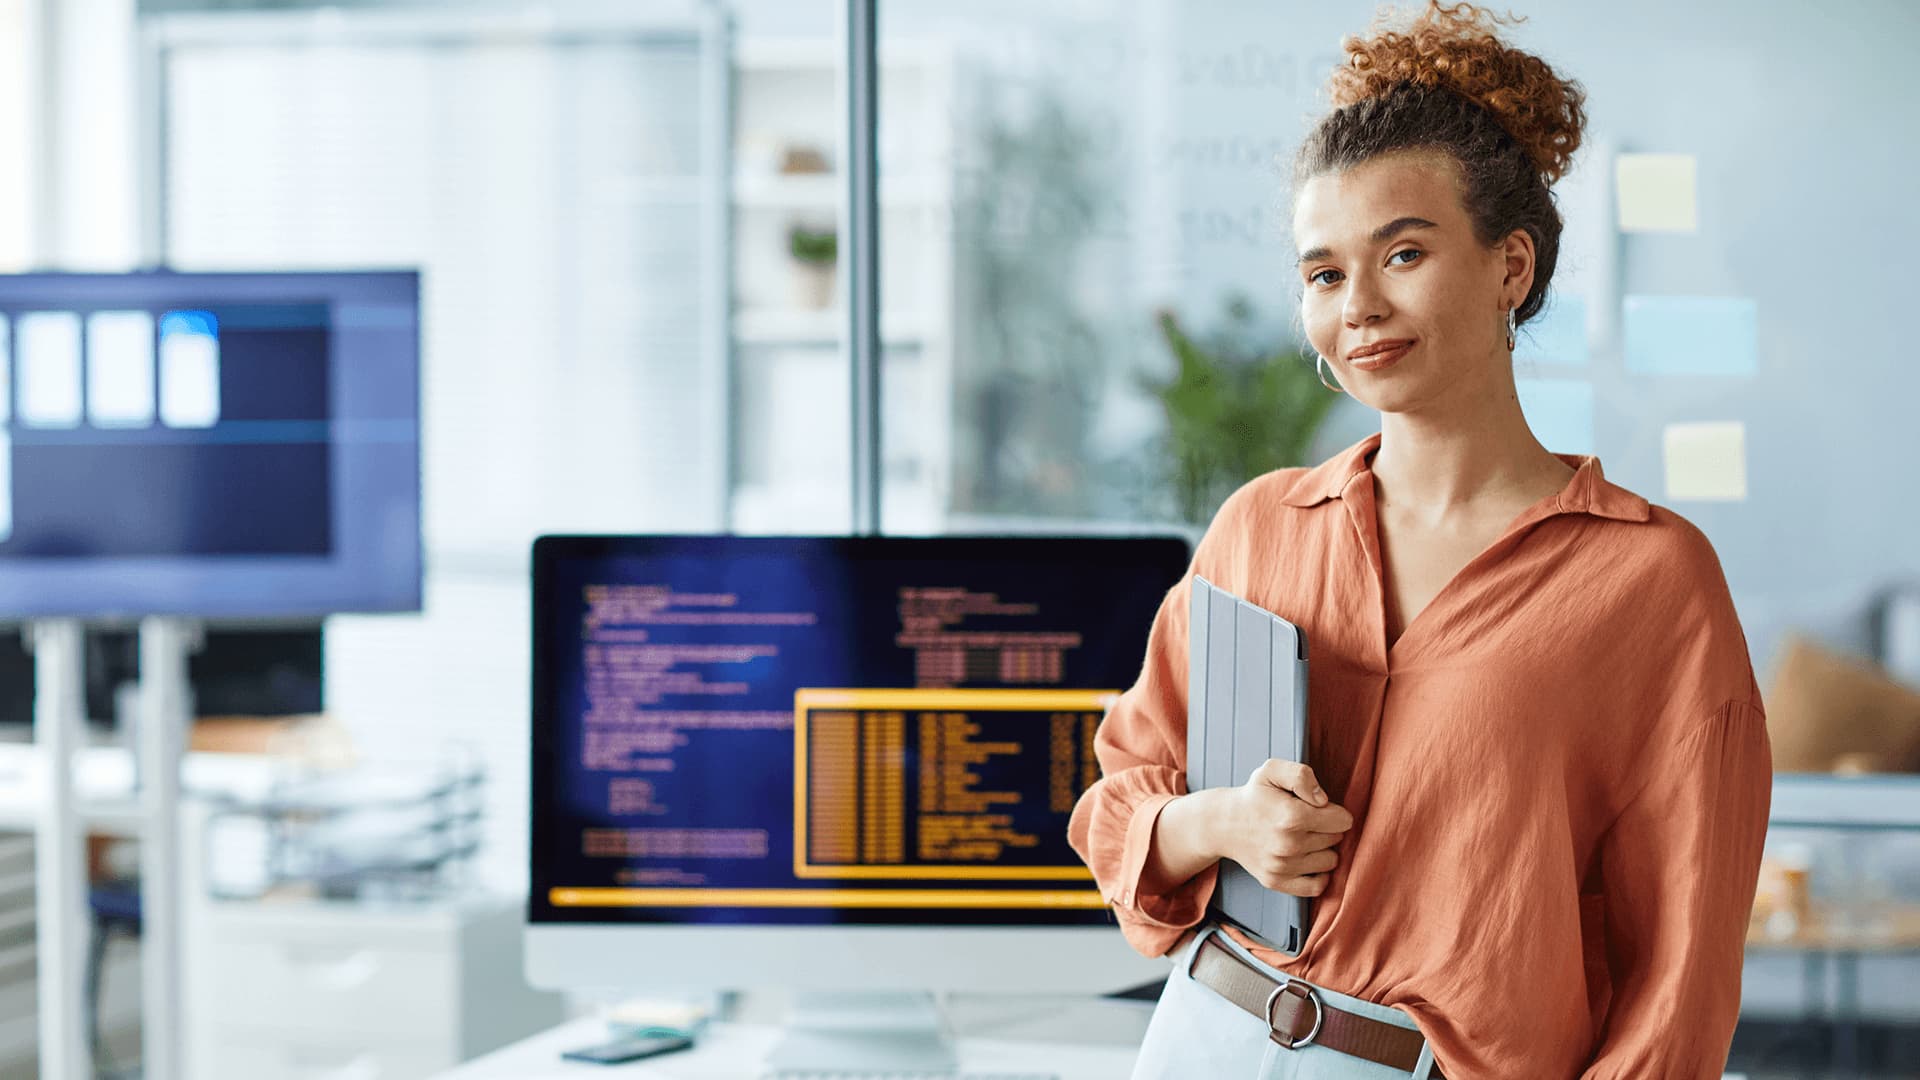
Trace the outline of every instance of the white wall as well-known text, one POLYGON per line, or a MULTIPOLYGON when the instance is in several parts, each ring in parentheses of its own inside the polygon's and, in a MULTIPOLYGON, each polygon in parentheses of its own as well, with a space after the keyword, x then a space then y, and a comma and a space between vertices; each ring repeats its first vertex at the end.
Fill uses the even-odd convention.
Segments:
POLYGON ((24 269, 28 265, 30 246, 30 171, 31 118, 36 104, 31 81, 33 66, 29 45, 28 0, 0 0, 0 272, 24 269))

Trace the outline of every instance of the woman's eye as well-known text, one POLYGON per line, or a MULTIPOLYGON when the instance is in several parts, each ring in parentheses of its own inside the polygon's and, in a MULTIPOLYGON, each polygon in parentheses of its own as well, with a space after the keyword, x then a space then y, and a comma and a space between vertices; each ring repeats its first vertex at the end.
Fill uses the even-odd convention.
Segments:
MULTIPOLYGON (((1313 284, 1320 285, 1332 284, 1331 281, 1322 282, 1322 275, 1339 274, 1338 270, 1324 269, 1309 276, 1308 281, 1313 284)), ((1420 249, 1408 248, 1395 252, 1389 256, 1389 262, 1403 255, 1421 256, 1425 253, 1420 249)), ((1399 265, 1407 265, 1413 260, 1409 260, 1399 265)))

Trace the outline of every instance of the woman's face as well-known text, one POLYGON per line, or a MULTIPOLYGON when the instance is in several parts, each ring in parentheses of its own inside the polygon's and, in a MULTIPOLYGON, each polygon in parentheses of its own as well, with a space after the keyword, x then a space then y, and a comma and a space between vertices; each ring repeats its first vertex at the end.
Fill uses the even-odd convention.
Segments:
POLYGON ((1492 250, 1477 243, 1462 203, 1456 166, 1441 154, 1402 153, 1376 158, 1342 173, 1320 175, 1306 182, 1295 203, 1293 226, 1302 285, 1302 315, 1306 335, 1346 392, 1381 412, 1411 412, 1451 402, 1483 401, 1511 376, 1511 359, 1505 347, 1505 310, 1523 299, 1531 283, 1532 245, 1523 230, 1492 250), (1356 365, 1355 350, 1390 341, 1413 342, 1386 366, 1371 370, 1356 365))

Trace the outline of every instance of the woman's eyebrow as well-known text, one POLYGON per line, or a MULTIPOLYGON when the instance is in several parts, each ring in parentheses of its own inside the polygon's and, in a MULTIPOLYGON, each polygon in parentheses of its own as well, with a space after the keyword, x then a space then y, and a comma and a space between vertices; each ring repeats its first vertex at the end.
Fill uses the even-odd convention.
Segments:
MULTIPOLYGON (((1370 237, 1370 241, 1375 244, 1384 243, 1404 231, 1421 228, 1437 228, 1436 224, 1428 220, 1413 216, 1401 216, 1374 230, 1370 237)), ((1297 261, 1296 265, 1329 257, 1332 253, 1330 248, 1323 246, 1305 251, 1297 261)))

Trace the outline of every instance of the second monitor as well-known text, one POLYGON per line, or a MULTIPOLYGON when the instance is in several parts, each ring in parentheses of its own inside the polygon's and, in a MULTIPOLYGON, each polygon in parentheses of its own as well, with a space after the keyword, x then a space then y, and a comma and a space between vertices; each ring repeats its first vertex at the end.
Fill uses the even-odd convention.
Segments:
POLYGON ((142 272, 0 275, 0 620, 54 617, 119 618, 164 615, 217 619, 314 619, 341 612, 418 611, 421 605, 419 275, 413 271, 242 273, 142 272))

